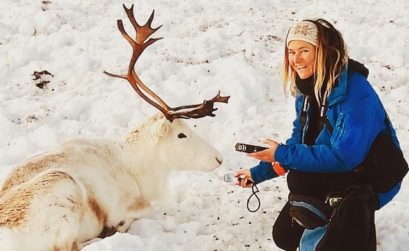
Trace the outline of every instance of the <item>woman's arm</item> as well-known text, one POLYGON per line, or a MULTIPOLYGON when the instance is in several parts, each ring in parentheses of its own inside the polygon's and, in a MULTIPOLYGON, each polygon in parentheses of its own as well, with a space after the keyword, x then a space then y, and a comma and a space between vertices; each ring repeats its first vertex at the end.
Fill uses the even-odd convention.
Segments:
POLYGON ((356 166, 362 162, 368 152, 373 141, 380 131, 385 130, 385 112, 382 107, 378 98, 374 95, 369 95, 351 103, 343 104, 344 108, 340 113, 336 122, 333 133, 330 136, 330 145, 318 145, 308 146, 304 144, 283 145, 279 145, 275 153, 275 160, 279 162, 284 166, 291 169, 308 172, 341 172, 350 171, 356 166))

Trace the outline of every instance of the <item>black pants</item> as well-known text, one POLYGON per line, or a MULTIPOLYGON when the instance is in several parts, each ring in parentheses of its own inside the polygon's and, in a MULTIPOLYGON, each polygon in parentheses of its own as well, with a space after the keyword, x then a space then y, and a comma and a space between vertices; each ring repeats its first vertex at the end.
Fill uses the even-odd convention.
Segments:
MULTIPOLYGON (((309 173, 294 171, 290 171, 287 176, 287 181, 290 192, 325 200, 327 193, 335 191, 341 191, 352 185, 365 185, 365 181, 360 174, 352 172, 346 173, 330 173, 326 174, 316 173, 309 173)), ((301 237, 304 231, 304 229, 291 219, 288 211, 290 204, 287 202, 279 214, 273 227, 273 238, 276 245, 283 250, 294 250, 298 248, 301 237)), ((368 249, 362 251, 376 250, 376 238, 374 220, 373 217, 371 220, 370 233, 371 231, 368 249)))

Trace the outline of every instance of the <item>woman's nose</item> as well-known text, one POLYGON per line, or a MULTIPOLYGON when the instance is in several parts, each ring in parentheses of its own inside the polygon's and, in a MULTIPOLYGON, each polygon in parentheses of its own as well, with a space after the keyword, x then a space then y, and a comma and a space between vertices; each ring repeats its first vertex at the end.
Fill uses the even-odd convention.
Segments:
POLYGON ((297 63, 301 62, 302 60, 302 56, 301 58, 300 54, 296 54, 294 57, 294 62, 297 63))

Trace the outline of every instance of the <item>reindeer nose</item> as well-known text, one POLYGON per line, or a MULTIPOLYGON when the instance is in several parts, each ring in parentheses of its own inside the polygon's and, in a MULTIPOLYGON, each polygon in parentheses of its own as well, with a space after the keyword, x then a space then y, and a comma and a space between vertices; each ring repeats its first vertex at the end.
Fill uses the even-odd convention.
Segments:
POLYGON ((223 160, 220 156, 220 158, 216 157, 215 158, 216 160, 219 164, 220 166, 222 164, 223 160))

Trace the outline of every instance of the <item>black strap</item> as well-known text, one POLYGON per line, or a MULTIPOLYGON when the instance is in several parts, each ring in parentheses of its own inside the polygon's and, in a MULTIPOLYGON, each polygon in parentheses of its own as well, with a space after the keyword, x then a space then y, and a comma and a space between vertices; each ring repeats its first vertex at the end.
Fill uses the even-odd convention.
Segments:
MULTIPOLYGON (((326 101, 326 98, 324 98, 322 103, 320 104, 319 105, 319 109, 320 115, 319 113, 321 125, 320 131, 323 128, 324 124, 327 128, 330 134, 332 134, 333 130, 333 126, 331 124, 328 120, 326 114, 328 107, 328 105, 326 101)), ((300 116, 301 126, 301 135, 302 137, 305 129, 307 118, 307 111, 309 107, 310 103, 309 104, 311 96, 305 95, 304 94, 302 108, 300 116)))
MULTIPOLYGON (((326 117, 325 118, 325 125, 330 134, 332 134, 334 129, 333 127, 326 117)), ((387 127, 388 133, 391 134, 390 121, 388 116, 386 113, 385 122, 385 123, 387 127)))
POLYGON ((259 191, 258 187, 253 182, 252 189, 252 193, 249 197, 247 201, 247 209, 248 211, 253 213, 254 212, 258 211, 260 208, 261 204, 260 199, 257 195, 257 194, 259 191), (253 196, 255 197, 257 201, 257 205, 255 209, 251 209, 250 206, 250 201, 253 196))
POLYGON ((330 122, 329 122, 327 118, 325 120, 325 125, 330 134, 332 134, 334 129, 330 122))
POLYGON ((303 98, 303 103, 300 117, 301 123, 301 129, 302 133, 306 124, 307 116, 307 111, 309 107, 309 100, 310 96, 306 95, 304 95, 303 98))

